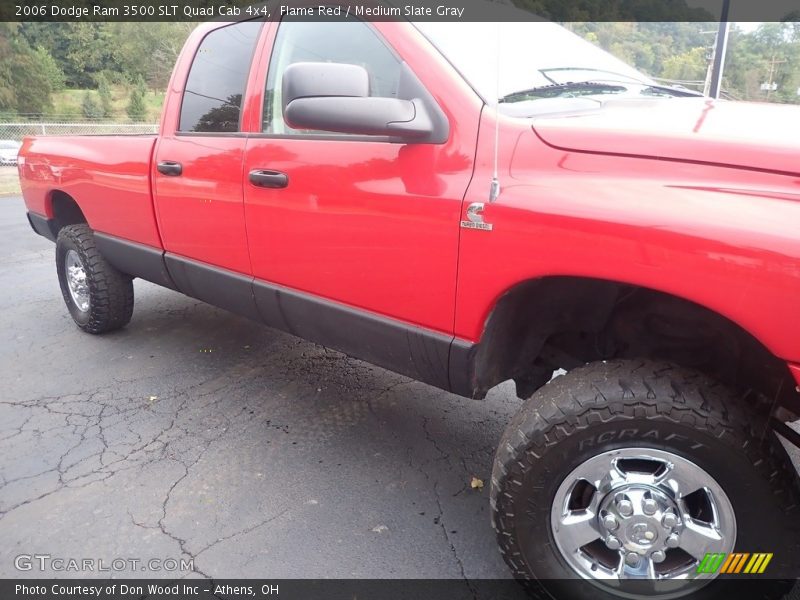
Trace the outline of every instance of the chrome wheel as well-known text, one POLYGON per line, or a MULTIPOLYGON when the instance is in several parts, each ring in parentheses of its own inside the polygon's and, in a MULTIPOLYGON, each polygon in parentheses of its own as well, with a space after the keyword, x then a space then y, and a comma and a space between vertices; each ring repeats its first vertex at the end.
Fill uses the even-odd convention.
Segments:
POLYGON ((668 580, 711 579, 716 575, 696 572, 706 553, 725 553, 733 551, 736 538, 736 521, 731 503, 721 486, 705 471, 690 460, 666 451, 647 448, 629 448, 606 452, 587 460, 570 473, 557 490, 551 512, 551 527, 556 546, 567 563, 579 576, 615 588, 622 580, 639 579, 668 580))
POLYGON ((65 257, 64 267, 67 284, 72 299, 74 303, 81 312, 87 312, 89 309, 89 289, 87 281, 86 271, 82 263, 78 254, 75 250, 69 249, 65 257))

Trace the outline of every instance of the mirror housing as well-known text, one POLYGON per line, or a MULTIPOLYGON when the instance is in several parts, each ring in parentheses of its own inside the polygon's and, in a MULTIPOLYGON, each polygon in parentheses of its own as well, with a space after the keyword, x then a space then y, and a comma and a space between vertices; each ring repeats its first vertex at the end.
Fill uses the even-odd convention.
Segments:
MULTIPOLYGON (((356 65, 329 63, 294 63, 285 69, 282 86, 284 119, 291 128, 327 131, 350 134, 391 137, 409 141, 438 143, 446 140, 448 128, 443 114, 435 115, 445 122, 445 128, 435 123, 424 97, 415 97, 409 100, 369 96, 369 76, 364 68, 356 65)), ((404 74, 407 79, 410 72, 406 66, 404 74)))
POLYGON ((369 97, 369 79, 368 72, 362 67, 350 64, 315 62, 302 62, 289 65, 284 72, 282 87, 283 109, 294 99, 314 97, 369 97))
POLYGON ((353 134, 397 137, 415 139, 425 138, 432 133, 432 124, 423 107, 414 101, 375 97, 328 97, 299 98, 291 101, 284 110, 284 118, 289 125, 296 129, 308 129, 353 134))

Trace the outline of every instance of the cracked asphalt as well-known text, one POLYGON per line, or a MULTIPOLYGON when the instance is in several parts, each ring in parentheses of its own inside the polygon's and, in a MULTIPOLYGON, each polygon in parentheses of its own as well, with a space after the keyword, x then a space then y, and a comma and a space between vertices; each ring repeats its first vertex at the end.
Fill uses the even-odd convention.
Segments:
POLYGON ((484 402, 467 400, 281 333, 140 280, 135 281, 136 304, 132 323, 121 331, 101 336, 85 335, 74 326, 62 302, 54 267, 54 245, 30 231, 21 198, 0 198, 0 312, 3 324, 0 334, 0 577, 92 576, 88 573, 15 570, 14 557, 24 553, 76 559, 193 559, 194 572, 147 573, 126 568, 115 577, 178 576, 300 578, 504 578, 509 576, 497 550, 489 522, 488 487, 493 453, 504 426, 519 406, 511 384, 495 388, 484 402), (473 476, 488 482, 482 491, 469 486, 473 476))
MULTIPOLYGON (((133 321, 122 331, 95 337, 81 332, 73 324, 63 304, 54 267, 54 244, 32 233, 20 198, 0 198, 0 315, 0 383, 0 577, 79 576, 65 572, 15 570, 14 556, 37 553, 66 558, 194 559, 196 574, 213 577, 334 578, 508 578, 489 523, 488 487, 493 453, 503 427, 519 405, 511 385, 494 391, 486 401, 469 401, 276 331, 137 279, 133 321), (482 491, 470 487, 472 476, 488 482, 482 491)), ((172 576, 188 573, 141 573, 126 568, 115 577, 172 576)))

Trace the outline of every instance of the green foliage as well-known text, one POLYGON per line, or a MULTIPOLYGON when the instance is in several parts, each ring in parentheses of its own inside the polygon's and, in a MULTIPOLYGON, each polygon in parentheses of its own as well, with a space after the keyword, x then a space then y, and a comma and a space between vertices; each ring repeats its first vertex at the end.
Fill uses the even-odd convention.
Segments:
POLYGON ((166 85, 176 58, 186 38, 196 24, 190 23, 100 22, 96 23, 82 22, 53 23, 47 22, 26 22, 21 24, 18 35, 25 39, 32 48, 41 47, 50 55, 62 73, 67 87, 87 89, 94 88, 97 76, 104 73, 112 84, 134 80, 140 76, 153 87, 162 88, 166 85))
POLYGON ((100 101, 100 106, 104 117, 110 117, 113 112, 113 100, 110 85, 106 76, 101 72, 96 78, 98 94, 100 101))
POLYGON ((117 71, 125 73, 129 81, 141 76, 152 88, 164 88, 167 84, 175 62, 186 38, 194 27, 195 23, 166 23, 162 22, 142 23, 115 22, 106 24, 108 33, 115 41, 110 54, 117 71))
POLYGON ((690 8, 685 0, 638 0, 634 3, 627 0, 607 0, 601 3, 594 0, 565 2, 561 0, 511 0, 517 7, 553 21, 566 22, 618 22, 627 21, 650 22, 662 22, 710 21, 717 17, 702 8, 690 8))
POLYGON ((36 61, 50 85, 51 90, 55 92, 65 89, 65 76, 59 65, 51 55, 48 50, 41 46, 37 46, 34 51, 36 61))
POLYGON ((698 48, 703 48, 713 40, 713 36, 701 34, 701 31, 716 30, 716 23, 686 23, 682 22, 666 23, 598 22, 596 23, 577 23, 572 25, 572 30, 605 49, 625 62, 654 77, 670 77, 664 73, 669 60, 698 48))
POLYGON ((0 56, 8 57, 12 60, 0 60, 0 111, 5 112, 16 112, 16 96, 12 74, 11 64, 14 60, 13 53, 12 36, 17 25, 9 22, 0 22, 0 56))
POLYGON ((147 116, 147 109, 145 100, 146 88, 144 81, 141 77, 138 78, 131 91, 129 98, 129 102, 126 111, 129 117, 132 121, 139 122, 144 121, 147 116))
POLYGON ((700 82, 705 80, 708 66, 707 51, 704 47, 698 47, 670 57, 665 60, 660 76, 665 79, 687 82, 700 82))
POLYGON ((791 24, 763 23, 754 33, 746 34, 738 30, 732 31, 724 77, 725 87, 736 97, 748 99, 796 103, 800 102, 797 92, 800 87, 800 29, 796 23, 791 24), (776 91, 761 91, 760 85, 771 81, 777 85, 776 91))
POLYGON ((580 1, 566 2, 562 0, 512 0, 513 4, 522 9, 557 22, 612 22, 623 21, 656 22, 672 21, 676 22, 687 21, 712 20, 715 16, 701 8, 690 8, 685 0, 672 0, 668 2, 661 0, 640 0, 633 2, 626 0, 607 0, 603 2, 590 1, 584 2, 580 1))
POLYGON ((88 90, 84 95, 81 106, 83 116, 89 119, 98 119, 103 117, 104 113, 102 108, 94 98, 94 93, 88 90))
POLYGON ((133 119, 148 118, 147 83, 153 89, 165 88, 178 53, 195 23, 110 23, 68 22, 62 23, 40 22, 8 23, 2 22, 0 29, 0 113, 30 116, 53 112, 52 93, 67 89, 97 90, 97 95, 88 100, 83 93, 68 109, 59 108, 57 112, 110 116, 123 108, 124 104, 115 110, 111 85, 130 87, 130 82, 143 81, 135 86, 128 101, 133 119))
POLYGON ((40 46, 49 52, 64 73, 66 85, 73 88, 86 88, 93 87, 93 76, 109 64, 110 49, 114 42, 107 30, 107 23, 66 22, 64 23, 23 23, 20 34, 34 47, 40 46))
MULTIPOLYGON (((569 24, 572 30, 652 77, 674 81, 702 91, 717 27, 716 23, 649 22, 641 23, 596 22, 569 24)), ((800 103, 797 92, 800 87, 800 23, 763 23, 752 31, 744 31, 732 24, 723 76, 723 95, 737 99, 800 103), (761 90, 761 85, 770 81, 777 85, 777 90, 769 92, 761 90)))
POLYGON ((1 22, 0 27, 0 54, 3 58, 0 62, 0 111, 25 115, 35 115, 44 113, 51 105, 52 84, 49 78, 48 69, 49 63, 45 64, 45 59, 42 54, 32 49, 25 39, 19 36, 19 23, 1 22))

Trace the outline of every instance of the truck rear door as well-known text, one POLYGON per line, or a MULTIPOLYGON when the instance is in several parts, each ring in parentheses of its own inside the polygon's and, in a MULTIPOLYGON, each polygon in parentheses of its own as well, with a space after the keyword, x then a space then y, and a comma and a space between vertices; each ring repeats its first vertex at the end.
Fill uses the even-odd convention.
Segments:
MULTIPOLYGON (((263 23, 243 22, 209 30, 201 28, 194 33, 200 41, 186 46, 198 48, 194 56, 182 56, 173 75, 162 122, 162 135, 155 152, 153 174, 155 203, 162 240, 173 276, 180 280, 187 259, 207 266, 214 266, 245 275, 251 275, 243 208, 242 167, 246 139, 241 126, 242 105, 254 51, 263 23)), ((204 299, 201 289, 210 287, 188 281, 175 281, 181 290, 204 299)))

